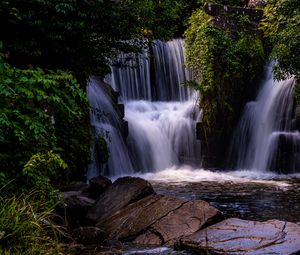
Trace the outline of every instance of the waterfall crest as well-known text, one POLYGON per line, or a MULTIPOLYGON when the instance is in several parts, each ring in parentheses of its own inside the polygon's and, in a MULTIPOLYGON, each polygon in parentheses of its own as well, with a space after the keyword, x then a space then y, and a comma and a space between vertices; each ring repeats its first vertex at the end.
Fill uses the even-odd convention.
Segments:
POLYGON ((123 102, 131 100, 169 101, 188 101, 193 95, 193 90, 188 87, 183 85, 185 81, 192 79, 192 73, 185 66, 185 53, 182 39, 175 39, 169 42, 155 41, 149 48, 144 50, 143 53, 133 55, 131 54, 120 54, 119 58, 119 62, 126 64, 123 67, 111 66, 111 75, 105 78, 112 85, 113 89, 120 93, 123 102), (150 62, 150 58, 153 58, 153 66, 150 62))
MULTIPOLYGON (((252 169, 262 171, 291 172, 291 166, 279 166, 277 162, 281 161, 280 149, 283 149, 280 144, 282 140, 286 141, 291 139, 290 144, 295 144, 299 143, 299 132, 293 127, 294 99, 294 78, 281 81, 275 81, 272 74, 272 68, 268 68, 268 77, 264 83, 257 97, 256 101, 249 102, 245 107, 242 117, 233 137, 231 158, 236 169, 252 169)), ((289 162, 293 164, 295 155, 292 148, 290 155, 289 162)))

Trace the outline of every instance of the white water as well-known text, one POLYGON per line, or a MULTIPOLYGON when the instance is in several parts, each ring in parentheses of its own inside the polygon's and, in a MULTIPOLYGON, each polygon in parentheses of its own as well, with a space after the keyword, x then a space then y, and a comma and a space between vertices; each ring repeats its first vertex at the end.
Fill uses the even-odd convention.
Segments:
POLYGON ((137 169, 141 171, 159 171, 171 166, 189 162, 198 163, 200 154, 200 141, 196 141, 195 126, 197 121, 200 121, 200 113, 197 106, 193 101, 179 102, 160 102, 138 101, 126 102, 125 118, 129 124, 129 133, 128 142, 130 146, 131 152, 134 157, 133 161, 137 169))
POLYGON ((122 130, 123 122, 117 110, 117 105, 113 102, 105 89, 105 84, 100 79, 91 78, 87 88, 87 93, 91 109, 90 116, 90 120, 94 136, 94 146, 92 150, 93 155, 91 164, 88 166, 87 179, 89 179, 100 174, 106 175, 108 170, 110 175, 133 174, 133 167, 130 159, 125 141, 122 134, 122 130), (97 155, 97 140, 99 136, 104 137, 109 148, 109 157, 107 165, 101 165, 99 161, 99 155, 97 155))
MULTIPOLYGON (((89 85, 88 95, 91 106, 109 112, 109 120, 100 120, 91 115, 91 122, 98 135, 107 132, 108 142, 110 146, 110 157, 105 174, 112 176, 131 174, 135 172, 156 172, 174 166, 178 166, 182 164, 200 165, 200 142, 196 138, 196 122, 201 121, 201 113, 196 101, 197 95, 193 90, 182 84, 191 78, 191 74, 185 67, 183 40, 177 39, 170 42, 164 43, 160 41, 156 41, 152 48, 154 64, 154 70, 150 70, 149 51, 135 56, 133 60, 131 55, 121 54, 120 59, 128 58, 127 66, 119 68, 111 67, 112 72, 110 77, 106 77, 105 81, 111 81, 112 87, 120 93, 121 99, 125 107, 125 118, 129 126, 129 135, 126 142, 122 134, 122 122, 107 94, 92 80, 89 85)), ((103 169, 99 169, 96 156, 93 162, 89 167, 88 179, 99 174, 103 173, 103 169)))
POLYGON ((133 54, 120 54, 119 61, 125 65, 123 67, 111 66, 111 75, 106 77, 106 81, 111 84, 114 90, 119 91, 123 102, 134 100, 163 101, 185 101, 190 99, 194 94, 193 90, 183 85, 184 82, 191 79, 192 74, 189 70, 185 68, 185 55, 183 41, 182 39, 175 39, 168 42, 155 41, 151 48, 146 49, 143 53, 135 55, 133 54), (150 68, 150 52, 152 52, 154 67, 150 68))
POLYGON ((250 102, 246 105, 243 115, 233 137, 232 154, 234 165, 236 169, 250 169, 262 172, 272 170, 276 171, 276 161, 279 138, 283 136, 291 136, 291 137, 299 140, 298 132, 294 132, 291 125, 292 121, 294 96, 293 90, 294 82, 294 78, 278 82, 273 79, 271 67, 268 71, 268 77, 258 95, 256 101, 250 102))

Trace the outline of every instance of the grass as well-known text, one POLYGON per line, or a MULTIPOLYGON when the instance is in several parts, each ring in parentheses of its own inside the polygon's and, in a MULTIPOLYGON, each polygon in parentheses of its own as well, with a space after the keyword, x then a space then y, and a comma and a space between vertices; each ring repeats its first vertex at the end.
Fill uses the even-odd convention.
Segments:
POLYGON ((31 193, 28 195, 22 195, 18 197, 14 196, 9 197, 7 196, 0 196, 0 255, 17 255, 21 254, 24 255, 37 255, 41 254, 46 255, 59 255, 68 254, 63 248, 59 241, 58 227, 52 222, 53 214, 53 206, 51 207, 45 203, 34 200, 38 192, 36 191, 31 193))

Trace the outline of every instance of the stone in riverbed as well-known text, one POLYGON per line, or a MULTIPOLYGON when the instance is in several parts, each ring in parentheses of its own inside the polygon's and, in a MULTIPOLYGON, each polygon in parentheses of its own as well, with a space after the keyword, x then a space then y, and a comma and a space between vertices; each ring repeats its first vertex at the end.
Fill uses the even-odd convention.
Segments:
POLYGON ((104 230, 108 234, 110 238, 122 240, 135 238, 134 243, 138 244, 149 245, 173 244, 175 240, 184 235, 188 235, 195 232, 205 225, 221 217, 221 212, 212 207, 205 201, 187 201, 172 197, 157 195, 152 195, 128 206, 105 220, 98 222, 97 226, 104 230))
POLYGON ((251 221, 243 220, 235 218, 231 218, 197 232, 189 236, 183 237, 180 239, 176 245, 180 249, 190 249, 199 252, 209 252, 213 254, 240 255, 264 255, 268 254, 279 255, 286 255, 299 254, 300 250, 300 226, 294 223, 287 222, 276 220, 271 220, 263 222, 251 221))
POLYGON ((106 177, 104 176, 96 176, 98 177, 93 177, 93 178, 89 180, 89 186, 86 190, 86 191, 90 196, 91 198, 96 199, 107 189, 112 185, 112 181, 106 177))
POLYGON ((154 193, 154 191, 150 183, 140 178, 134 177, 123 177, 118 179, 109 187, 103 192, 95 204, 88 212, 86 218, 91 221, 96 222, 100 221, 107 218, 119 210, 130 204, 135 202, 145 197, 154 193))
POLYGON ((85 195, 82 191, 67 191, 69 192, 64 192, 62 193, 64 201, 64 206, 60 204, 58 205, 57 210, 58 214, 63 215, 66 211, 66 215, 68 223, 68 224, 71 228, 76 227, 77 227, 82 224, 85 220, 85 216, 89 209, 94 205, 95 202, 96 201, 86 196, 85 195))

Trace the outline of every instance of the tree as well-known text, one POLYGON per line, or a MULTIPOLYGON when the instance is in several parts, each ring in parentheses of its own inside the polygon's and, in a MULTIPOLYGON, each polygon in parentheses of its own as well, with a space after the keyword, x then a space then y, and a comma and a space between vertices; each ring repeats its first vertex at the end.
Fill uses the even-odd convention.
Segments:
POLYGON ((181 20, 183 16, 188 17, 197 1, 178 0, 180 1, 170 0, 161 1, 155 0, 122 0, 118 1, 104 0, 32 0, 25 1, 21 0, 5 0, 0 2, 0 25, 1 30, 0 39, 4 44, 4 50, 9 56, 9 63, 21 67, 30 65, 50 69, 71 70, 84 84, 88 75, 102 75, 109 72, 108 64, 110 59, 114 58, 120 51, 127 52, 138 52, 144 45, 145 40, 140 38, 157 39, 171 39, 183 26, 181 20))
POLYGON ((275 61, 274 72, 277 79, 284 79, 292 75, 300 76, 300 5, 298 1, 290 0, 270 0, 264 11, 264 19, 261 24, 261 28, 263 31, 266 38, 269 43, 270 53, 271 51, 270 57, 275 61))

